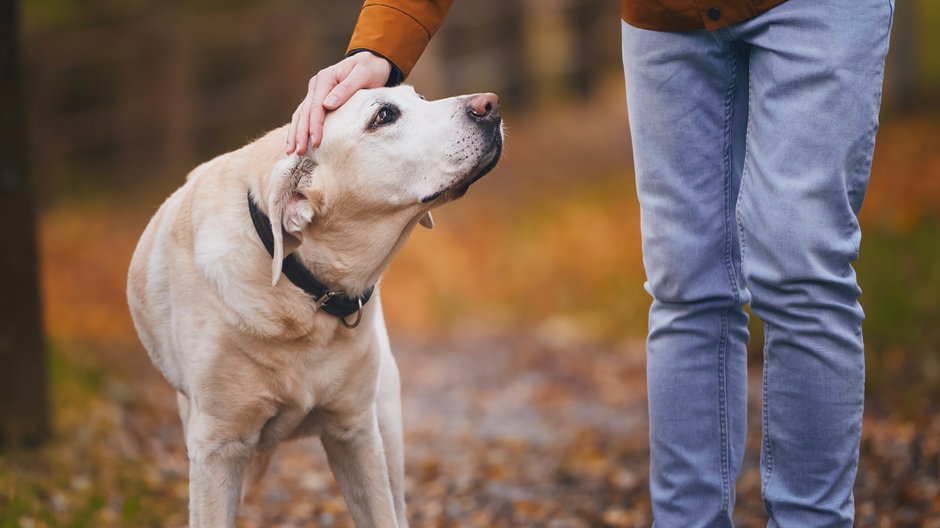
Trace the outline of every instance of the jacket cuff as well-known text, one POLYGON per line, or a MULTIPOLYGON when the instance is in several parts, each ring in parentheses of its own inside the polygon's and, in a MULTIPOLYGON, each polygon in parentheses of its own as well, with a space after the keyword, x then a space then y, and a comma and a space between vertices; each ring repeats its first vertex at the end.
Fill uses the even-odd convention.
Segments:
POLYGON ((430 41, 431 36, 426 28, 413 17, 398 9, 383 5, 365 5, 362 10, 348 48, 347 54, 363 49, 387 59, 401 74, 402 80, 410 73, 418 59, 430 41))
POLYGON ((360 52, 368 52, 389 62, 391 66, 391 70, 388 78, 384 86, 387 87, 393 87, 402 83, 405 77, 402 71, 396 66, 394 62, 376 51, 364 48, 356 48, 348 51, 346 55, 348 57, 360 52))

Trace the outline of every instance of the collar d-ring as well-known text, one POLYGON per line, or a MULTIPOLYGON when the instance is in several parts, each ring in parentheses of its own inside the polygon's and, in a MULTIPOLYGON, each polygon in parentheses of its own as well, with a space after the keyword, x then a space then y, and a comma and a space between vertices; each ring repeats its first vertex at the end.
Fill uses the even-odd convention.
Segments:
POLYGON ((361 297, 357 298, 358 302, 358 308, 355 313, 356 313, 356 319, 351 323, 347 322, 346 317, 340 317, 340 320, 346 328, 353 329, 359 326, 362 319, 362 301, 361 297))

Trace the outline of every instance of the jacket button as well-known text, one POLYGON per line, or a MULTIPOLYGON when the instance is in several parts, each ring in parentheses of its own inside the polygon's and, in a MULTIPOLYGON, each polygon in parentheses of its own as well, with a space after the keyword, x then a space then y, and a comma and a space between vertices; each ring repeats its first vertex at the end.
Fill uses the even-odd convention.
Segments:
POLYGON ((706 13, 709 19, 713 21, 717 21, 721 16, 721 10, 717 7, 711 7, 707 9, 706 13))

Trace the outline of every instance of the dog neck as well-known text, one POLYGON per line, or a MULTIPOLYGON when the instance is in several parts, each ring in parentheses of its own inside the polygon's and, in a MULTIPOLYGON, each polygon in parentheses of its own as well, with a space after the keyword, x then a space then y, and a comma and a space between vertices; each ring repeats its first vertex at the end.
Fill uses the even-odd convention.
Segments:
MULTIPOLYGON (((375 285, 393 257, 400 249, 419 220, 434 204, 428 204, 420 209, 385 215, 381 218, 364 214, 362 208, 350 200, 343 199, 345 190, 327 187, 327 205, 317 208, 310 223, 299 234, 300 244, 292 247, 291 255, 321 283, 331 290, 342 291, 352 298, 361 296, 375 285)), ((256 150, 255 165, 250 172, 261 176, 253 181, 249 180, 248 189, 257 200, 258 209, 267 216, 273 214, 269 209, 270 196, 278 190, 274 177, 304 161, 299 156, 287 161, 281 153, 281 145, 269 139, 272 133, 248 147, 256 150), (285 165, 279 171, 278 164, 285 165)), ((321 184, 325 181, 340 181, 320 172, 316 177, 321 184)), ((327 166, 320 166, 319 171, 330 170, 327 166)))
MULTIPOLYGON (((360 311, 363 305, 368 302, 372 295, 374 288, 374 283, 353 294, 349 294, 344 290, 331 288, 315 277, 300 260, 295 254, 289 254, 283 259, 282 270, 283 275, 292 283, 306 292, 318 308, 338 317, 344 318, 360 311)), ((259 207, 249 191, 247 195, 247 203, 250 216, 256 232, 269 255, 274 256, 274 238, 270 219, 259 207)))
POLYGON ((423 213, 412 218, 389 219, 380 226, 366 222, 360 223, 354 220, 346 219, 323 218, 307 229, 302 243, 294 253, 308 269, 327 284, 341 289, 352 295, 358 295, 377 283, 393 258, 404 245, 423 213))

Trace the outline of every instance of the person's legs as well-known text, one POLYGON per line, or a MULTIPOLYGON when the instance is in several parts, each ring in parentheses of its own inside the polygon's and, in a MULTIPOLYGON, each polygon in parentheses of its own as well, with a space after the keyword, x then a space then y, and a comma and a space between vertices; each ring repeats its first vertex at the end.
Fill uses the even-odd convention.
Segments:
POLYGON ((746 316, 741 306, 748 300, 741 281, 734 211, 744 154, 744 131, 747 118, 747 49, 708 32, 670 33, 641 30, 624 24, 622 32, 625 79, 641 218, 644 263, 648 279, 646 287, 652 296, 647 347, 651 456, 650 484, 656 525, 665 527, 730 526, 735 483, 743 452, 746 426, 746 316))
POLYGON ((854 516, 852 489, 856 474, 863 405, 864 369, 861 323, 864 315, 857 299, 860 292, 851 263, 857 258, 860 234, 856 217, 868 180, 881 95, 882 77, 892 10, 890 0, 791 0, 758 17, 729 28, 729 35, 751 45, 749 115, 745 167, 737 208, 744 276, 753 298, 752 309, 765 322, 763 489, 771 526, 850 527, 854 516))

